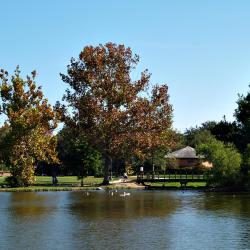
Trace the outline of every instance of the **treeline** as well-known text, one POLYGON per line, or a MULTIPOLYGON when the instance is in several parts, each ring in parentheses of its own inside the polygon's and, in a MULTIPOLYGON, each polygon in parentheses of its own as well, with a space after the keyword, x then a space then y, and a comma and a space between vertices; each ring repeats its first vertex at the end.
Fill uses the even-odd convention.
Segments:
POLYGON ((250 165, 250 91, 245 95, 240 95, 237 101, 237 107, 234 113, 235 120, 232 122, 227 121, 225 117, 220 122, 208 121, 198 127, 187 129, 185 133, 180 135, 181 144, 185 145, 189 145, 197 149, 198 153, 204 156, 208 160, 214 164, 210 174, 209 182, 208 184, 216 186, 227 186, 244 188, 248 188, 250 183, 249 175, 250 165))
POLYGON ((0 111, 6 118, 5 125, 1 128, 0 149, 2 162, 9 168, 12 175, 8 180, 12 186, 25 186, 32 185, 35 180, 35 173, 46 173, 55 175, 59 172, 63 174, 77 175, 81 178, 90 174, 104 176, 103 184, 108 184, 110 172, 116 169, 118 173, 122 171, 129 171, 133 166, 151 158, 155 152, 171 150, 176 144, 176 134, 172 128, 172 107, 169 103, 168 88, 166 84, 158 85, 149 86, 151 74, 146 70, 141 73, 140 78, 136 80, 130 76, 139 61, 139 56, 132 53, 130 48, 112 43, 108 43, 104 45, 83 47, 78 59, 72 58, 65 74, 60 74, 61 79, 68 87, 63 98, 63 102, 57 102, 53 108, 44 96, 41 87, 36 84, 36 75, 35 71, 25 78, 21 77, 18 66, 14 74, 10 77, 7 71, 1 69, 0 78, 0 86, 1 100, 0 111), (63 129, 55 136, 54 131, 60 121, 64 125, 63 129))
POLYGON ((36 71, 32 72, 30 76, 23 78, 18 67, 11 77, 3 68, 0 72, 0 92, 1 96, 0 113, 6 120, 0 131, 0 158, 3 165, 11 171, 11 177, 7 178, 11 186, 27 186, 35 183, 35 174, 59 175, 76 175, 83 179, 86 175, 103 176, 103 184, 108 184, 111 172, 119 176, 125 172, 132 174, 137 172, 140 166, 144 166, 144 171, 162 169, 166 167, 167 160, 164 156, 169 152, 188 145, 196 148, 197 152, 207 160, 213 163, 213 167, 209 175, 209 185, 223 186, 249 187, 250 154, 250 93, 239 97, 234 116, 236 121, 230 122, 225 119, 219 122, 211 121, 203 123, 201 126, 189 129, 183 134, 175 131, 172 126, 173 109, 169 101, 168 86, 164 84, 160 85, 152 85, 150 81, 151 74, 146 70, 141 73, 140 78, 136 80, 131 77, 133 71, 139 62, 139 56, 132 53, 130 48, 112 43, 108 43, 104 45, 84 47, 77 59, 72 58, 65 74, 60 74, 62 81, 68 86, 61 101, 56 103, 54 107, 50 105, 41 88, 36 82, 36 71), (62 130, 55 134, 58 123, 64 124, 62 130))

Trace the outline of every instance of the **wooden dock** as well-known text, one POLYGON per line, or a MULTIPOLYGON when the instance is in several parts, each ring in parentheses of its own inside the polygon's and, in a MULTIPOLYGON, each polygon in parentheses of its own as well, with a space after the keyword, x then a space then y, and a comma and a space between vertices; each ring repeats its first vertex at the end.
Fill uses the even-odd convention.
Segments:
POLYGON ((179 173, 154 173, 150 172, 152 173, 139 173, 137 176, 137 183, 141 183, 143 184, 147 182, 153 182, 151 183, 158 182, 164 182, 168 183, 173 182, 179 182, 182 186, 186 186, 188 182, 206 182, 207 178, 207 174, 179 173))

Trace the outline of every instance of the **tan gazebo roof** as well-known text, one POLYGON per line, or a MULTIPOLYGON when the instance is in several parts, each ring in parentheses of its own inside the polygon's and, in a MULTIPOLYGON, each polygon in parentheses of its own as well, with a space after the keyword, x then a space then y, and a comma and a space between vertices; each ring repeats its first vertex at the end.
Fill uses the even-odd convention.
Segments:
POLYGON ((189 146, 186 147, 181 149, 170 153, 166 155, 165 154, 165 158, 176 158, 176 159, 180 158, 193 159, 198 159, 203 157, 201 157, 196 155, 196 153, 195 149, 189 146))

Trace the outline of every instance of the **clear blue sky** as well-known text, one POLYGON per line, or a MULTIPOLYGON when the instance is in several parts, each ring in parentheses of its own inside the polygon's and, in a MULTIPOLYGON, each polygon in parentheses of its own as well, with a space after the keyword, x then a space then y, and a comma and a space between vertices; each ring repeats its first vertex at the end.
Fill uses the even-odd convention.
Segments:
POLYGON ((123 1, 111 0, 104 1, 98 0, 80 1, 46 0, 36 1, 0 0, 0 68, 6 68, 11 74, 18 63, 24 76, 36 68, 39 75, 37 82, 42 85, 46 96, 52 104, 61 99, 66 87, 60 79, 59 72, 64 72, 71 57, 77 57, 82 48, 86 45, 95 45, 108 42, 122 43, 131 48, 142 57, 137 73, 147 67, 152 74, 152 83, 167 83, 169 87, 170 100, 174 108, 174 128, 183 131, 191 126, 198 125, 208 120, 220 120, 225 114, 228 120, 233 120, 233 112, 236 107, 237 93, 247 93, 250 76, 250 1, 210 0, 198 1, 174 0, 170 1, 164 0, 129 0, 123 1))

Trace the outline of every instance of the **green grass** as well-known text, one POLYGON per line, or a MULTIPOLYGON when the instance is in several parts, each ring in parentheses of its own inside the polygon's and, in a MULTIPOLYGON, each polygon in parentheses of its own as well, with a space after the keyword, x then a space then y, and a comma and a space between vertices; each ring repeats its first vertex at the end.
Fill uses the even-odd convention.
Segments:
POLYGON ((0 180, 0 186, 2 183, 3 185, 5 181, 5 177, 2 177, 1 175, 0 180))
MULTIPOLYGON (((104 178, 96 178, 92 176, 89 176, 83 179, 84 187, 80 187, 81 182, 82 181, 77 178, 77 176, 61 176, 57 177, 58 181, 58 186, 52 186, 52 181, 50 176, 36 176, 36 179, 35 186, 26 187, 10 188, 0 188, 0 192, 20 192, 41 191, 73 191, 84 190, 95 189, 95 185, 98 185, 102 183, 103 179, 104 178)), ((6 184, 5 181, 5 177, 0 177, 0 185, 6 184)))
POLYGON ((0 192, 33 192, 50 191, 74 191, 89 190, 93 190, 96 188, 92 187, 70 187, 48 186, 31 186, 29 187, 8 188, 0 188, 0 192))
MULTIPOLYGON (((81 180, 80 180, 75 176, 61 176, 57 177, 59 182, 58 181, 59 186, 53 186, 51 185, 52 181, 50 176, 36 176, 36 179, 35 186, 26 187, 10 188, 0 188, 0 192, 23 192, 50 191, 71 191, 90 190, 94 190, 96 189, 96 185, 100 185, 103 181, 103 177, 98 178, 91 176, 89 176, 83 179, 84 187, 80 187, 81 180)), ((0 185, 5 184, 4 181, 5 177, 0 177, 0 185)), ((115 188, 111 185, 110 185, 105 187, 105 188, 110 189, 115 188)), ((125 187, 116 187, 116 189, 128 189, 125 187)), ((136 180, 136 175, 129 179, 136 180)), ((114 178, 111 180, 116 180, 120 178, 114 178)))
MULTIPOLYGON (((58 184, 79 184, 80 186, 81 180, 76 177, 78 176, 59 176, 58 178, 57 176, 58 182, 58 184)), ((52 182, 52 177, 50 176, 36 176, 36 180, 35 184, 38 185, 50 185, 52 182)), ((83 179, 83 183, 86 185, 102 184, 103 178, 97 178, 93 176, 88 176, 83 179)))
MULTIPOLYGON (((74 186, 80 186, 81 182, 81 180, 76 177, 78 176, 59 176, 57 177, 58 181, 58 185, 56 188, 66 187, 71 185, 74 186)), ((56 187, 51 186, 52 184, 52 177, 50 176, 36 176, 35 186, 38 188, 39 186, 42 187, 46 186, 49 188, 55 189, 54 188, 56 187)), ((99 177, 90 176, 83 178, 83 184, 86 186, 92 186, 99 185, 102 183, 103 179, 103 177, 99 177)), ((6 184, 5 181, 5 177, 0 177, 0 185, 6 184)), ((114 178, 111 180, 115 180, 118 178, 114 178)))
MULTIPOLYGON (((102 177, 98 178, 91 176, 86 177, 83 181, 85 187, 80 187, 81 180, 80 180, 75 176, 61 176, 57 177, 59 182, 58 181, 58 186, 51 186, 52 181, 50 176, 36 176, 35 186, 15 188, 0 188, 0 191, 20 192, 39 191, 73 191, 95 189, 95 185, 100 185, 104 179, 102 177)), ((149 182, 144 184, 158 188, 162 187, 171 188, 181 188, 181 184, 178 182, 169 182, 153 183, 149 182)), ((202 188, 206 186, 206 182, 188 182, 186 188, 202 188)), ((0 185, 6 184, 4 183, 5 177, 0 177, 0 185)), ((129 179, 135 181, 136 181, 136 176, 130 176, 129 179)), ((127 187, 116 187, 116 189, 127 189, 127 187)), ((108 188, 113 189, 112 185, 105 187, 108 188)), ((117 177, 112 180, 118 179, 117 177)))
MULTIPOLYGON (((59 186, 63 185, 67 186, 68 185, 74 185, 76 186, 81 184, 81 180, 78 179, 77 176, 59 176, 58 178, 57 176, 59 186)), ((36 176, 36 178, 35 185, 37 186, 41 185, 42 186, 46 185, 50 186, 52 183, 52 177, 48 176, 36 176)), ((83 179, 83 181, 84 185, 98 185, 102 183, 103 179, 101 176, 101 178, 97 178, 93 176, 89 176, 83 179)), ((5 181, 5 177, 0 177, 0 185, 6 184, 5 181)))

